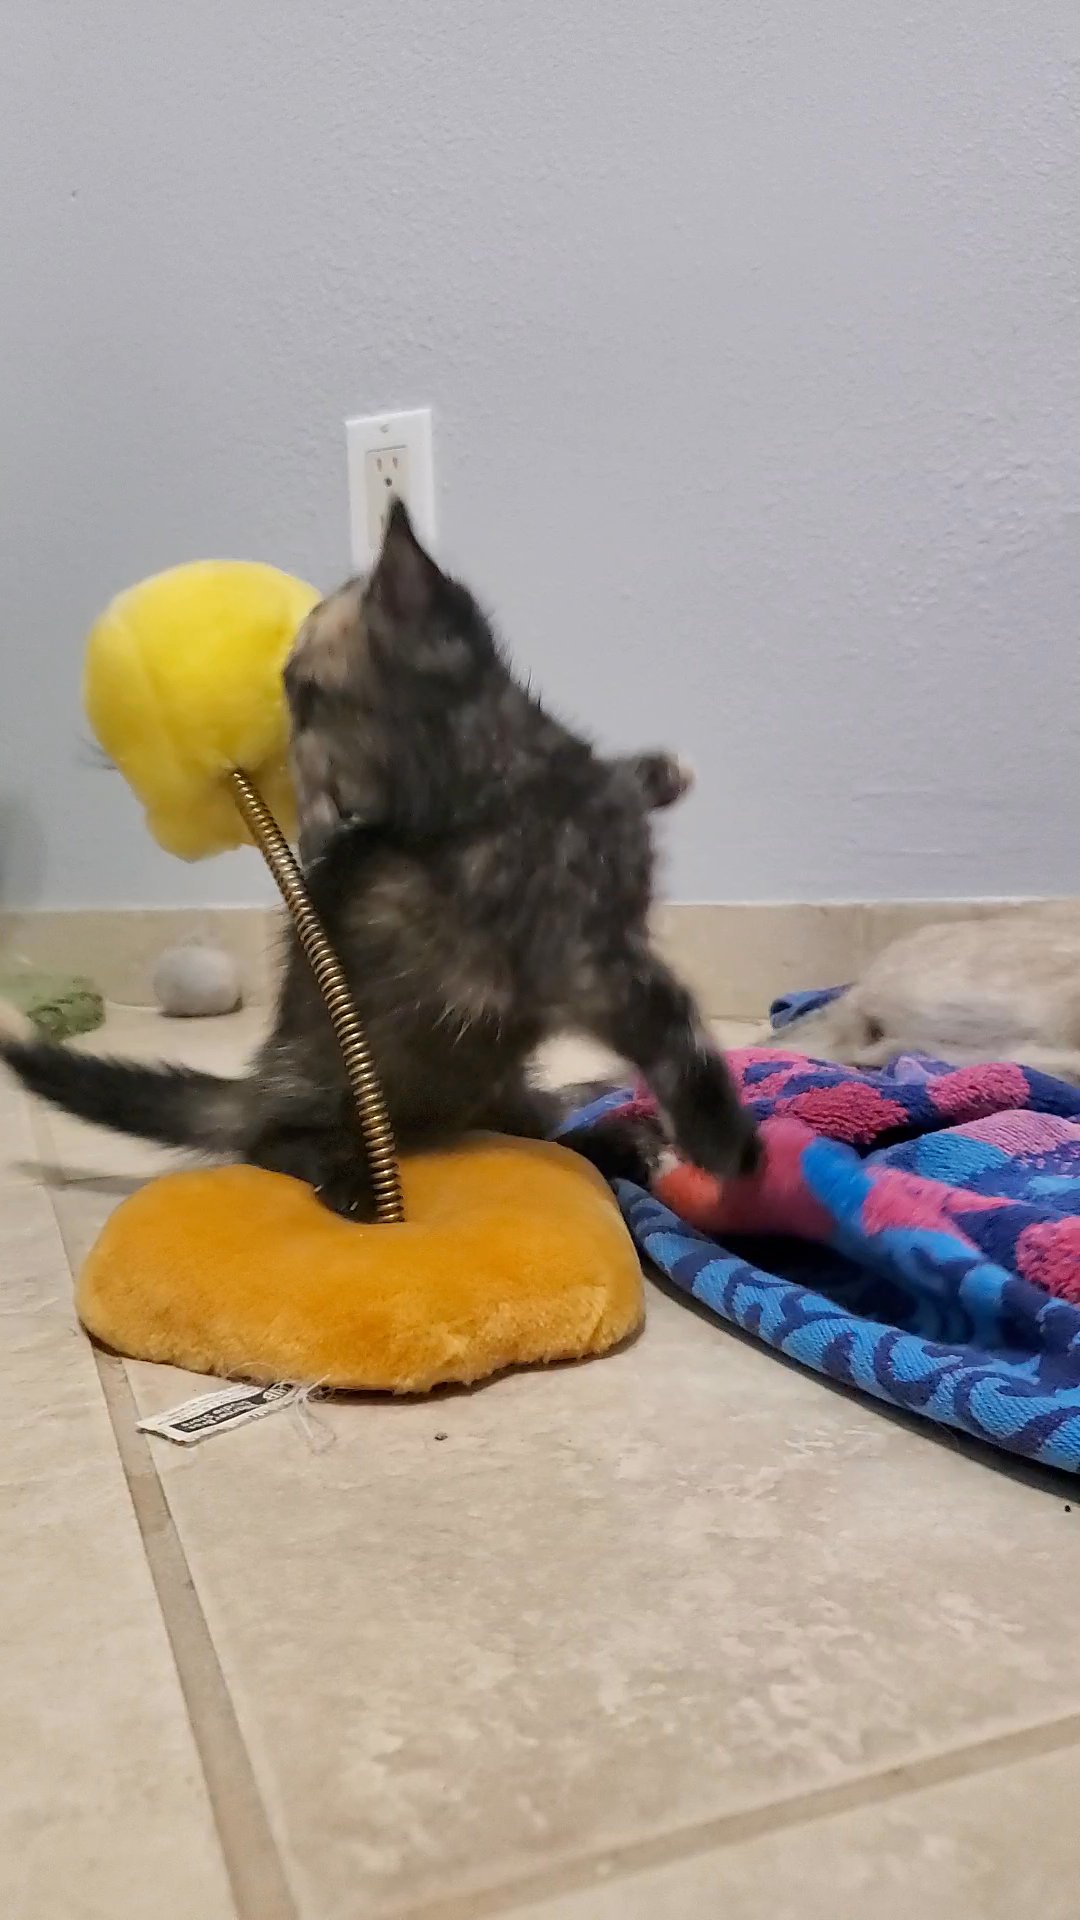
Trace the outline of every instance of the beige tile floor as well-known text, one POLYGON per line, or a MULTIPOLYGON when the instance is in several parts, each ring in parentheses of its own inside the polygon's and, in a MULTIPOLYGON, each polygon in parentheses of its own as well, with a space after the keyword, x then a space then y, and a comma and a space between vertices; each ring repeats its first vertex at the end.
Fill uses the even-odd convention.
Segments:
MULTIPOLYGON (((136 1433, 135 1419, 196 1389, 191 1376, 95 1354, 72 1319, 71 1270, 115 1201, 165 1157, 30 1108, 9 1085, 0 1089, 0 1310, 7 1424, 0 1609, 0 1912, 9 1920, 390 1920, 516 1915, 521 1920, 907 1920, 1075 1920, 1080 1913, 1080 1637, 1071 1631, 1080 1573, 1080 1514, 1061 1487, 1023 1481, 814 1382, 652 1289, 644 1337, 603 1363, 507 1378, 479 1392, 414 1403, 341 1402, 275 1417, 187 1453, 136 1433)), ((254 1036, 252 1016, 193 1025, 115 1014, 106 1037, 114 1047, 233 1068, 254 1036)))

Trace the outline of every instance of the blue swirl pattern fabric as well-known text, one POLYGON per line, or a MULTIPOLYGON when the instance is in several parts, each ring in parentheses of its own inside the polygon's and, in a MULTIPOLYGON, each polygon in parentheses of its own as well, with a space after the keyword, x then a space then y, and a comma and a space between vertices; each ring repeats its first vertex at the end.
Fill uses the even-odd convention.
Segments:
MULTIPOLYGON (((810 1369, 893 1405, 1040 1463, 1080 1471, 1080 1090, 1012 1063, 962 1069, 910 1055, 873 1074, 819 1063, 793 1053, 749 1049, 729 1055, 746 1099, 762 1117, 766 1170, 752 1181, 721 1185, 686 1167, 660 1177, 654 1194, 623 1184, 618 1197, 639 1249, 678 1287, 720 1317, 810 1369)), ((640 1096, 626 1092, 603 1103, 609 1112, 640 1096)))

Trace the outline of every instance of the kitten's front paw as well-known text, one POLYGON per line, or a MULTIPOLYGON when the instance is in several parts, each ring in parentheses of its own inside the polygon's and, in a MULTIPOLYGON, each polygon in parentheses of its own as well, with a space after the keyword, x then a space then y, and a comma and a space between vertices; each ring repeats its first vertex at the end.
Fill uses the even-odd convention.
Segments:
POLYGON ((742 1108, 738 1119, 727 1131, 722 1154, 728 1175, 735 1177, 749 1176, 758 1171, 763 1162, 763 1144, 756 1116, 742 1108))
POLYGON ((672 1114, 675 1143, 681 1155, 699 1168, 721 1179, 753 1174, 761 1163, 762 1147, 756 1116, 742 1104, 725 1062, 719 1056, 710 1054, 699 1061, 695 1072, 684 1081, 672 1114))
POLYGON ((751 1113, 741 1109, 737 1116, 731 1116, 715 1124, 699 1125, 683 1131, 678 1140, 678 1146, 684 1157, 696 1166, 718 1178, 740 1177, 753 1174, 762 1162, 762 1144, 757 1122, 751 1113))

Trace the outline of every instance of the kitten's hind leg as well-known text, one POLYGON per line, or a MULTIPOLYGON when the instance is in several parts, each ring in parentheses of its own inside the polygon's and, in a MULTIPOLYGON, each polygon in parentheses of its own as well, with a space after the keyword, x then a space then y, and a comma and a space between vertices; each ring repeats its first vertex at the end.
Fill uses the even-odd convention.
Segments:
POLYGON ((642 1116, 627 1118, 617 1112, 580 1127, 563 1130, 563 1123, 573 1112, 610 1089, 610 1083, 565 1087, 552 1090, 536 1088, 523 1078, 504 1086, 476 1124, 521 1138, 534 1139, 558 1137, 558 1143, 585 1158, 608 1180, 627 1179, 645 1187, 658 1163, 664 1138, 661 1122, 642 1116))
POLYGON ((245 1157, 249 1163, 306 1182, 327 1209, 353 1221, 372 1221, 375 1217, 374 1191, 358 1127, 305 1125, 271 1117, 246 1145, 245 1157))
POLYGON ((628 955, 603 982, 603 998, 598 995, 589 1022, 593 1035, 638 1067, 669 1121, 675 1145, 685 1157, 706 1171, 721 1176, 752 1172, 760 1159, 760 1144, 755 1119, 743 1106, 723 1055, 712 1043, 691 995, 657 957, 644 947, 628 955))
POLYGON ((559 1135, 559 1143, 586 1159, 610 1182, 625 1180, 647 1188, 659 1167, 667 1138, 659 1115, 627 1114, 617 1110, 609 1115, 603 1115, 586 1125, 569 1129, 559 1135))

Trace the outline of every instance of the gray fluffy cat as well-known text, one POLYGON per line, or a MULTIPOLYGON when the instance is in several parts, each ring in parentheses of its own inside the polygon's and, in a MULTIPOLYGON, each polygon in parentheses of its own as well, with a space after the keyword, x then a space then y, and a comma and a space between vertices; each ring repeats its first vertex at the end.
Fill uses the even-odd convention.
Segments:
MULTIPOLYGON (((652 1087, 682 1154, 718 1175, 753 1167, 757 1132, 688 992, 651 949, 647 924, 654 880, 650 810, 678 799, 686 780, 669 755, 607 760, 554 719, 513 679, 489 625, 466 589, 445 575, 417 542, 403 507, 394 505, 373 575, 348 584, 314 610, 299 635, 285 674, 310 892, 357 996, 401 1146, 410 1149, 484 1127, 533 1138, 549 1133, 562 1115, 559 1099, 532 1086, 528 1066, 540 1042, 560 1030, 585 1032, 634 1064, 652 1087)), ((296 941, 291 938, 273 1030, 243 1080, 107 1060, 55 1047, 0 1040, 0 1053, 30 1089, 88 1120, 183 1146, 234 1156, 311 1182, 331 1209, 357 1218, 371 1215, 372 1197, 356 1122, 328 1019, 296 941)), ((638 1172, 640 1142, 604 1128, 573 1142, 607 1171, 638 1172)))

